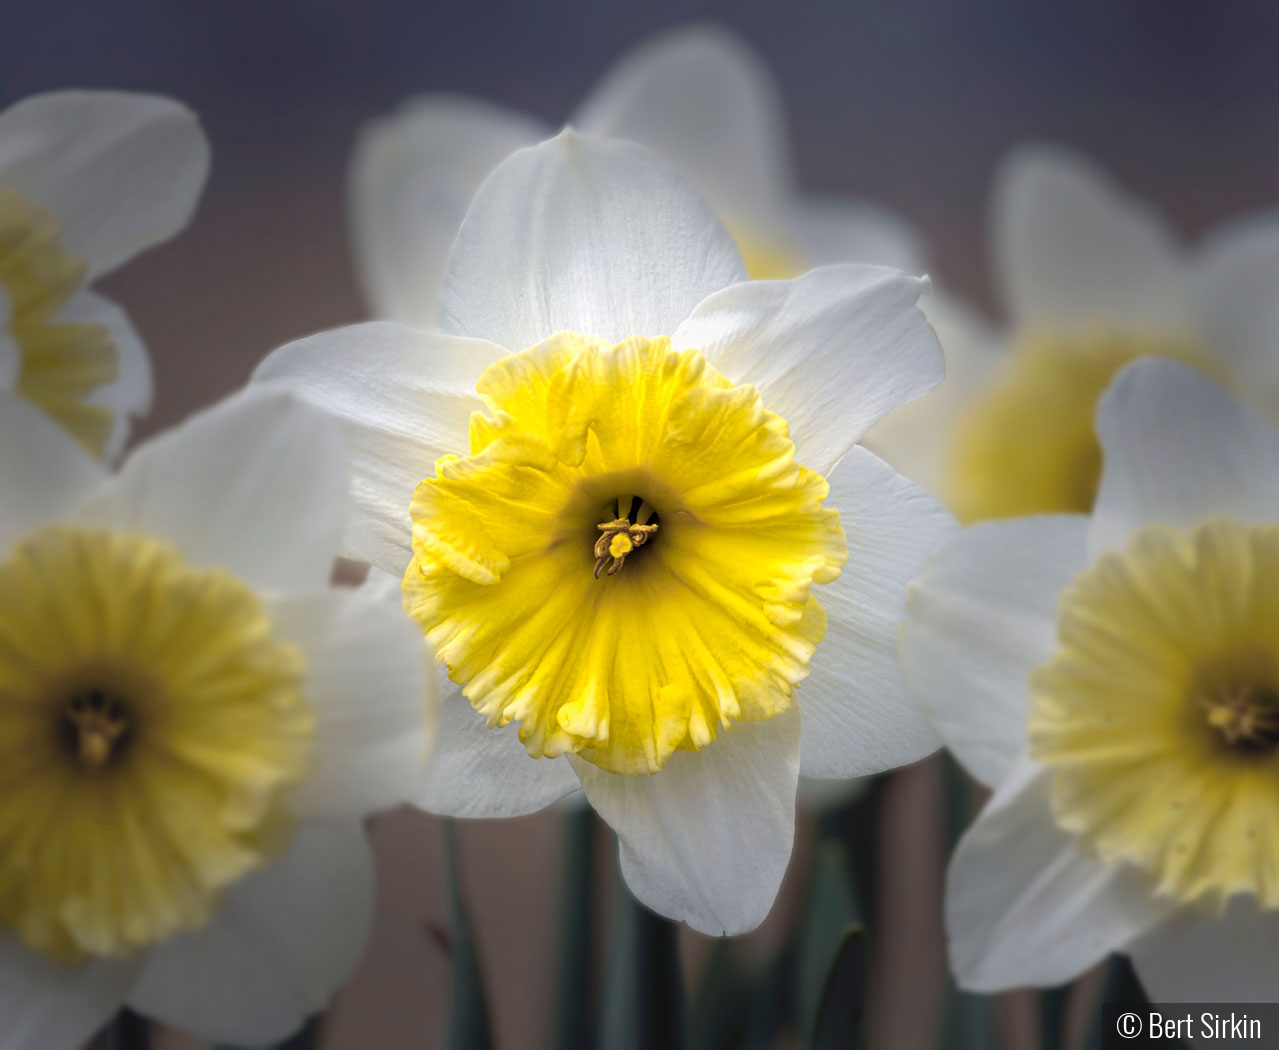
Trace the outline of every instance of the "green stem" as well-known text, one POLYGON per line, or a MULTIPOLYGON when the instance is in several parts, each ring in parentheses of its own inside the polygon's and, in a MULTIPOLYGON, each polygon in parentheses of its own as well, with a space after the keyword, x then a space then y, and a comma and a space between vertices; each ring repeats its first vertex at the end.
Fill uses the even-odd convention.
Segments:
POLYGON ((461 892, 456 828, 454 820, 445 820, 446 854, 450 888, 451 914, 450 946, 453 978, 450 1015, 446 1047, 450 1050, 487 1050, 492 1044, 485 993, 471 926, 461 892))
POLYGON ((564 815, 563 869, 561 875, 561 930, 556 1019, 558 1050, 591 1050, 593 1043, 592 990, 594 970, 592 956, 594 927, 593 870, 596 817, 591 809, 584 805, 564 815))
POLYGON ((150 1042, 150 1026, 148 1021, 140 1015, 127 1008, 123 1008, 104 1031, 101 1042, 102 1050, 149 1050, 150 1042))

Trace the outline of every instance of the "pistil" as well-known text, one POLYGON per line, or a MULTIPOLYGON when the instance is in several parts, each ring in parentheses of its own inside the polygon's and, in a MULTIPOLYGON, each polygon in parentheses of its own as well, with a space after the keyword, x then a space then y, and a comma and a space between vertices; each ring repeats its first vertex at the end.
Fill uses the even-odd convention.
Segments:
POLYGON ((72 730, 77 761, 88 772, 99 772, 109 764, 118 751, 119 746, 130 728, 130 721, 127 709, 119 700, 109 697, 102 690, 94 689, 74 696, 66 705, 65 714, 72 730))

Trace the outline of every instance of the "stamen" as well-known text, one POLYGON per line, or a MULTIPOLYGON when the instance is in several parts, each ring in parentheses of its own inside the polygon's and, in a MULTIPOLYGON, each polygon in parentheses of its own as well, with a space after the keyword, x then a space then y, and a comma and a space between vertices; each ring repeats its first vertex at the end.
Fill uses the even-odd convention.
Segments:
POLYGON ((1201 697, 1198 702, 1207 714, 1208 724, 1221 733, 1228 744, 1246 750, 1267 750, 1279 743, 1279 707, 1266 693, 1259 693, 1251 684, 1223 689, 1215 696, 1201 697))
POLYGON ((90 772, 98 772, 109 764, 120 743, 131 727, 128 711, 123 703, 98 689, 93 689, 70 698, 64 712, 73 733, 76 756, 80 765, 90 772))
POLYGON ((657 524, 637 524, 628 518, 620 517, 611 521, 596 525, 602 534, 594 546, 595 562, 593 577, 597 579, 607 566, 607 576, 613 576, 620 572, 627 556, 637 548, 645 544, 658 528, 657 524))

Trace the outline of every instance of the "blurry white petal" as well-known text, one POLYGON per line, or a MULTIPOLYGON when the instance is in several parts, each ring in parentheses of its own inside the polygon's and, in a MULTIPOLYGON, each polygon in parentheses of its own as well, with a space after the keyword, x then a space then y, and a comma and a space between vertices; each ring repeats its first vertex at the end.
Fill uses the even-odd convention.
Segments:
POLYGON ((719 208, 749 217, 790 190, 791 177, 784 114, 780 95, 768 69, 743 40, 720 28, 708 25, 677 29, 655 36, 631 51, 614 66, 570 122, 587 134, 632 141, 651 149, 697 186, 719 208))
POLYGON ((350 221, 358 272, 366 299, 375 315, 425 329, 435 325, 440 287, 451 247, 477 189, 494 167, 513 152, 549 136, 552 131, 534 119, 478 99, 433 94, 410 100, 395 113, 368 123, 359 132, 350 172, 350 221))
POLYGON ((408 509, 418 482, 434 475, 434 461, 445 454, 464 454, 469 447, 468 430, 470 413, 484 408, 476 392, 476 383, 486 367, 504 355, 502 348, 489 343, 412 330, 393 323, 369 323, 322 333, 289 344, 274 351, 257 369, 253 381, 286 381, 300 396, 342 422, 351 474, 351 506, 343 539, 343 550, 400 578, 411 559, 412 524, 408 509))
POLYGON ((358 823, 313 823, 300 825, 286 854, 235 884, 224 894, 210 923, 198 931, 179 933, 153 949, 128 1004, 145 1015, 189 1031, 203 1040, 241 1045, 277 1042, 297 1030, 308 1017, 325 1009, 334 993, 351 977, 363 954, 374 904, 374 874, 371 854, 358 823))
POLYGON ((285 389, 256 388, 233 396, 135 450, 121 469, 76 512, 78 523, 88 527, 144 532, 170 541, 195 565, 224 567, 258 588, 288 590, 322 586, 328 580, 343 521, 346 489, 341 430, 336 423, 285 389))
POLYGON ((489 339, 512 351, 527 349, 556 331, 574 331, 616 342, 634 335, 668 335, 709 294, 745 278, 744 269, 734 243, 707 204, 686 181, 655 156, 632 144, 597 140, 566 131, 550 141, 519 152, 501 164, 480 189, 459 234, 448 265, 441 302, 440 328, 451 333, 489 339))
POLYGON ((1179 329, 1188 320, 1188 267, 1171 226, 1150 205, 1126 194, 1103 172, 1081 156, 1059 147, 1036 145, 1017 148, 1005 160, 995 179, 992 208, 996 279, 1008 311, 1018 323, 1056 327, 1102 321, 1179 329))
POLYGON ((1234 897, 1224 915, 1202 913, 1187 907, 1128 948, 1136 969, 1150 1002, 1195 1002, 1210 1003, 1275 1002, 1279 970, 1279 914, 1258 910, 1252 897, 1234 897))
POLYGON ((299 647, 306 661, 305 695, 315 712, 318 749, 313 770, 291 799, 294 810, 304 817, 361 817, 415 799, 421 789, 438 716, 439 698, 430 656, 420 632, 403 611, 398 592, 390 595, 367 585, 357 590, 333 590, 277 599, 268 606, 276 636, 299 647))
POLYGON ((443 696, 436 747, 428 768, 426 782, 416 803, 420 808, 439 815, 470 818, 511 817, 535 812, 579 789, 579 780, 566 758, 531 758, 518 737, 517 725, 489 729, 484 719, 461 694, 459 687, 449 682, 442 668, 438 671, 443 696))
POLYGON ((188 224, 209 170, 209 146, 194 114, 178 102, 158 96, 123 92, 63 91, 26 98, 0 114, 0 186, 16 190, 53 211, 61 225, 63 246, 74 256, 88 261, 91 279, 122 264, 138 252, 167 239, 188 224))
POLYGON ((739 723, 699 753, 676 751, 662 771, 648 776, 610 774, 574 756, 571 760, 593 809, 618 833, 622 874, 635 897, 657 913, 684 922, 708 936, 735 935, 754 929, 770 912, 792 852, 800 744, 800 712, 794 708, 765 723, 739 723))
POLYGON ((48 416, 28 402, 9 392, 0 391, 0 485, 0 550, 6 550, 15 539, 39 524, 66 516, 89 493, 102 483, 104 472, 72 437, 48 416))
POLYGON ((803 713, 801 768, 806 776, 839 777, 862 776, 913 762, 939 748, 941 742, 903 676, 897 653, 897 631, 905 612, 907 583, 918 574, 931 551, 957 528, 951 515, 930 497, 860 446, 839 462, 830 478, 831 492, 824 505, 838 510, 848 540, 849 558, 838 581, 813 590, 827 614, 827 633, 811 661, 809 677, 802 682, 797 696, 803 713))
POLYGON ((927 279, 912 278, 884 268, 850 264, 820 268, 790 281, 756 281, 729 287, 700 303, 673 335, 673 349, 697 348, 721 372, 736 384, 752 384, 759 389, 764 406, 787 420, 799 463, 825 474, 884 414, 933 388, 943 379, 943 355, 917 301, 927 288, 927 279))
POLYGON ((58 320, 105 325, 117 353, 118 373, 114 382, 94 392, 88 402, 111 409, 115 416, 114 426, 103 458, 110 463, 118 457, 126 442, 132 422, 149 411, 152 403, 153 389, 151 362, 145 346, 125 311, 109 299, 90 291, 85 290, 76 294, 58 315, 58 320))
POLYGON ((1098 404, 1097 429, 1103 449, 1103 473, 1090 528, 1089 547, 1091 554, 1123 546, 1132 530, 1156 521, 1185 529, 1217 512, 1250 523, 1279 523, 1279 437, 1257 413, 1192 367, 1166 359, 1137 361, 1120 372, 1098 404))
POLYGON ((848 262, 881 265, 914 274, 924 273, 924 246, 920 235, 905 220, 885 208, 864 202, 806 197, 788 202, 783 213, 783 220, 790 244, 809 267, 848 262))
POLYGON ((974 777, 992 788, 1002 781, 1025 743, 1030 671, 1050 657, 1056 646, 1056 612, 1059 593, 1085 564, 1086 516, 1044 516, 979 523, 960 531, 940 547, 919 579, 909 587, 906 619, 900 631, 900 653, 905 673, 946 744, 974 777))
POLYGON ((0 391, 12 390, 18 381, 21 369, 21 361, 19 349, 9 328, 11 313, 9 298, 4 286, 0 283, 0 391))
POLYGON ((14 933, 0 930, 0 1045, 6 1050, 77 1050, 107 1023, 123 1003, 138 972, 138 961, 97 961, 75 966, 63 966, 29 950, 14 933))
POLYGON ((962 988, 985 992, 1028 986, 1049 987, 1068 982, 1113 951, 1119 950, 1168 915, 1172 906, 1154 899, 1137 870, 1124 865, 1104 866, 1085 857, 1077 848, 1075 839, 1058 828, 1051 812, 1051 774, 1024 757, 1017 759, 1008 777, 958 844, 948 872, 945 910, 951 965, 962 988))

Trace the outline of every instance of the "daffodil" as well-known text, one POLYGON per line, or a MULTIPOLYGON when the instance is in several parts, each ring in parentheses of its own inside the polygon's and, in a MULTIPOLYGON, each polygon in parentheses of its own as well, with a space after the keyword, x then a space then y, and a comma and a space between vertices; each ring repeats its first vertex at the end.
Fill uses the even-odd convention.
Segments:
POLYGON ((115 458, 125 442, 131 417, 147 411, 151 397, 151 371, 145 347, 123 310, 89 286, 143 250, 169 238, 188 222, 208 172, 208 147, 194 114, 172 100, 144 94, 68 91, 29 97, 0 113, 0 390, 13 390, 55 419, 95 458, 115 458))
POLYGON ((1086 513, 1092 506, 1101 472, 1101 452, 1092 426, 1097 400, 1121 368, 1141 356, 1162 356, 1192 364, 1274 419, 1279 419, 1279 327, 1273 305, 1279 290, 1279 223, 1272 218, 1240 221, 1212 234, 1194 252, 1184 247, 1165 218, 1148 204, 1127 195, 1091 163, 1058 147, 1026 146, 1011 154, 998 174, 993 190, 991 234, 997 286, 1009 324, 1002 332, 960 306, 944 316, 931 313, 947 356, 947 378, 935 393, 889 418, 869 441, 891 463, 936 494, 965 522, 1038 513, 1086 513))
POLYGON ((7 1050, 70 1050, 81 1045, 122 1004, 215 1041, 247 1044, 278 1040, 323 1006, 360 959, 371 914, 373 873, 359 818, 411 796, 419 787, 433 723, 430 665, 414 627, 376 592, 331 592, 327 580, 346 502, 340 427, 287 392, 262 388, 223 404, 138 449, 114 477, 102 472, 52 420, 10 393, 0 399, 0 820, 0 1044, 7 1050))
MULTIPOLYGON (((740 38, 714 26, 693 26, 665 32, 639 45, 618 62, 572 115, 569 124, 584 134, 633 141, 659 154, 702 192, 733 234, 752 278, 790 278, 815 266, 841 262, 867 262, 919 272, 922 254, 917 235, 901 220, 882 208, 861 202, 802 196, 796 186, 779 89, 761 59, 740 38)), ((449 95, 430 95, 408 100, 397 112, 369 124, 360 135, 350 171, 350 221, 359 277, 374 315, 420 327, 433 327, 438 316, 438 295, 451 245, 481 181, 510 153, 550 137, 556 129, 533 117, 482 100, 449 95)))
POLYGON ((260 369, 259 378, 285 379, 344 421, 356 464, 347 551, 402 580, 405 607, 437 650, 451 678, 435 762, 420 804, 437 813, 503 817, 534 811, 578 788, 620 835, 623 870, 634 893, 656 910, 714 934, 752 929, 769 910, 791 851, 797 773, 846 778, 909 762, 935 749, 936 739, 899 675, 893 640, 907 578, 952 522, 937 504, 855 443, 874 420, 940 379, 940 351, 916 303, 927 283, 886 269, 853 265, 822 268, 790 282, 747 282, 736 246, 700 195, 658 158, 639 147, 566 133, 505 160, 482 187, 461 229, 446 275, 438 333, 375 322, 281 347, 260 369))
POLYGON ((946 908, 952 965, 962 985, 979 990, 1065 983, 1113 951, 1129 952, 1152 1001, 1263 1001, 1272 999, 1279 948, 1279 438, 1260 417, 1190 365, 1145 359, 1124 369, 1101 401, 1096 422, 1105 462, 1093 515, 1051 515, 979 523, 944 543, 912 590, 900 643, 905 669, 950 749, 994 795, 956 848, 948 876, 946 908))

